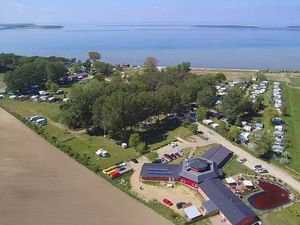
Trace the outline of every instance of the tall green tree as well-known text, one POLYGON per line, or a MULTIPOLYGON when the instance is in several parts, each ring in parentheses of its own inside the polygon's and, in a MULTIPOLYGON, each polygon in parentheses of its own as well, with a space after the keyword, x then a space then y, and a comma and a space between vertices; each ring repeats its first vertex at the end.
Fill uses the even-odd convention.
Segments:
POLYGON ((101 54, 100 53, 95 51, 92 51, 88 53, 89 57, 89 59, 93 62, 99 61, 101 58, 101 54))
POLYGON ((246 113, 251 113, 252 111, 252 103, 249 99, 238 86, 236 86, 229 90, 227 95, 224 96, 220 109, 221 113, 226 116, 229 120, 229 122, 234 123, 238 117, 245 114, 246 113))
POLYGON ((57 82, 62 78, 66 78, 67 76, 67 69, 64 63, 62 62, 50 62, 47 66, 47 76, 48 80, 49 80, 56 83, 57 82))
POLYGON ((208 108, 212 107, 214 104, 214 98, 216 95, 216 90, 212 87, 209 86, 204 88, 197 93, 197 101, 198 105, 203 107, 208 108))

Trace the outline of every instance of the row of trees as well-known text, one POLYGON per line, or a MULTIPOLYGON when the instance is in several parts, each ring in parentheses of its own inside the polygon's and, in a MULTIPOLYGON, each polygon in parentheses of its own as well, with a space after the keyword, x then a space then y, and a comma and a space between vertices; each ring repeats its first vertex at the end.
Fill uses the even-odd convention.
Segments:
POLYGON ((128 129, 133 130, 139 123, 151 117, 158 119, 160 115, 180 113, 189 108, 191 102, 198 102, 205 107, 212 106, 212 100, 216 93, 215 86, 219 81, 219 76, 203 76, 197 77, 187 72, 183 72, 179 65, 178 70, 166 71, 151 70, 142 75, 133 77, 128 80, 121 79, 120 77, 115 77, 109 82, 99 81, 94 79, 84 85, 76 85, 70 93, 71 101, 62 107, 64 120, 67 125, 72 128, 84 128, 88 131, 92 128, 98 127, 113 135, 117 135, 126 136, 128 129))

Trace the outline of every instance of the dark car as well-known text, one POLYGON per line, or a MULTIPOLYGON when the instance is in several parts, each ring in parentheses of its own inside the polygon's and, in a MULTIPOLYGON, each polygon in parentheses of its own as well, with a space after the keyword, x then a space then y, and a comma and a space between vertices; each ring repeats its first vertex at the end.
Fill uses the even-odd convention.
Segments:
POLYGON ((177 209, 181 209, 185 203, 186 202, 180 202, 176 203, 176 205, 177 209))
POLYGON ((175 153, 175 155, 179 158, 182 156, 178 153, 175 153))
POLYGON ((177 159, 177 156, 176 155, 172 153, 170 156, 171 156, 173 160, 177 159))
POLYGON ((162 160, 160 159, 156 159, 151 163, 162 163, 162 160))
POLYGON ((164 156, 167 160, 172 161, 174 159, 168 154, 164 154, 164 156))
POLYGON ((261 169, 262 167, 262 165, 255 165, 254 168, 257 169, 261 169))
POLYGON ((133 158, 135 159, 131 159, 132 162, 136 164, 138 164, 139 163, 137 159, 133 158))

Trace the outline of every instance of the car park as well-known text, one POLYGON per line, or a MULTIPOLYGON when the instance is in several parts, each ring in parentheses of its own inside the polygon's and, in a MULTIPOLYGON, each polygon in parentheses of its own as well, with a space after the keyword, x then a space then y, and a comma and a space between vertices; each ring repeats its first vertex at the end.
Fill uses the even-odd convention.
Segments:
POLYGON ((173 206, 173 203, 169 200, 167 199, 163 199, 163 203, 164 203, 169 206, 173 206))

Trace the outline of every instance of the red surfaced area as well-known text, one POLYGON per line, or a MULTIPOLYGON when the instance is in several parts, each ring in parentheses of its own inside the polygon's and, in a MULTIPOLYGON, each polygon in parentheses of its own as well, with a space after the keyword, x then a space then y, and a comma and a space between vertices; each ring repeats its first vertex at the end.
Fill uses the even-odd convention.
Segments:
POLYGON ((248 199, 251 205, 256 208, 261 210, 265 210, 272 209, 285 204, 289 202, 289 195, 288 191, 285 190, 277 185, 270 183, 264 182, 260 182, 259 185, 264 191, 256 194, 252 196, 248 199))

